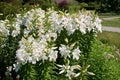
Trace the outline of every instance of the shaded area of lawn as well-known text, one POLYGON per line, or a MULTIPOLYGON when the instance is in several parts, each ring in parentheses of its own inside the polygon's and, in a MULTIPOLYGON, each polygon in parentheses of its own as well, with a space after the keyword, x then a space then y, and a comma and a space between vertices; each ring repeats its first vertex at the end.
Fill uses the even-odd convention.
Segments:
POLYGON ((120 33, 114 32, 103 31, 103 32, 98 34, 98 39, 102 41, 103 43, 113 46, 115 46, 120 49, 120 33))

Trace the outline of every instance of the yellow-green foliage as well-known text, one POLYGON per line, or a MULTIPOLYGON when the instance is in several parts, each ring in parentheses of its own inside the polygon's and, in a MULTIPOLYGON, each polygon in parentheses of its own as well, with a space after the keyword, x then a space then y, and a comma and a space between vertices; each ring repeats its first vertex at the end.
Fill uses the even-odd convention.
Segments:
POLYGON ((119 77, 120 73, 120 68, 119 70, 120 66, 120 62, 118 62, 118 59, 117 59, 114 47, 111 47, 107 45, 102 44, 99 40, 95 40, 95 42, 93 42, 93 45, 92 50, 89 57, 90 57, 88 61, 89 64, 91 65, 90 70, 94 72, 95 74, 95 76, 89 76, 88 80, 120 80, 120 75, 119 77))

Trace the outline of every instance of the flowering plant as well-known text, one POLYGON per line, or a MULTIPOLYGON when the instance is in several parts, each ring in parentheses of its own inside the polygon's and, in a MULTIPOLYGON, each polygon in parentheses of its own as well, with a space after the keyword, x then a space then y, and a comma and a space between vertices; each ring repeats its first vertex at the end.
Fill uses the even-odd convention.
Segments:
POLYGON ((3 54, 6 49, 8 49, 9 57, 12 53, 12 59, 13 57, 11 64, 7 65, 7 67, 12 66, 13 66, 11 70, 16 72, 14 73, 19 75, 21 79, 29 80, 29 79, 33 80, 37 79, 44 80, 54 80, 59 79, 59 78, 64 80, 76 78, 81 79, 87 74, 94 75, 94 73, 86 71, 89 66, 87 63, 87 59, 89 56, 91 42, 99 31, 101 32, 101 21, 98 17, 98 16, 91 12, 88 12, 84 10, 79 12, 78 14, 72 14, 66 13, 59 11, 54 11, 53 9, 49 9, 45 11, 40 8, 35 8, 37 9, 33 9, 22 15, 21 14, 17 14, 17 18, 14 19, 14 21, 5 20, 0 22, 0 34, 3 38, 4 36, 4 40, 1 46, 1 53, 3 54))

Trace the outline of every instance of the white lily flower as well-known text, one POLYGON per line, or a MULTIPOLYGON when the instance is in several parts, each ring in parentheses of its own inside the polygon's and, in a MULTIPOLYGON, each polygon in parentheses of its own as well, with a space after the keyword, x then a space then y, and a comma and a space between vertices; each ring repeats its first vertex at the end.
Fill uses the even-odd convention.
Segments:
POLYGON ((50 50, 50 52, 49 57, 51 62, 52 60, 55 61, 56 61, 56 60, 58 56, 58 51, 50 50))
POLYGON ((79 65, 74 65, 72 66, 71 66, 70 70, 73 71, 76 69, 80 70, 81 68, 81 66, 79 65))
POLYGON ((80 52, 79 47, 77 47, 77 48, 73 50, 72 55, 73 55, 73 59, 79 60, 80 55, 81 51, 80 52))
POLYGON ((77 77, 81 74, 79 73, 75 73, 74 71, 75 69, 80 70, 80 66, 78 65, 69 66, 68 64, 68 66, 62 65, 56 65, 61 68, 58 70, 60 70, 59 74, 66 73, 66 75, 64 75, 70 79, 72 79, 73 77, 77 77))
POLYGON ((94 23, 94 24, 98 30, 98 31, 102 32, 102 28, 101 21, 97 16, 94 23))
POLYGON ((61 56, 62 56, 66 59, 68 57, 70 57, 70 52, 72 51, 70 51, 68 46, 63 45, 62 44, 60 48, 59 48, 61 56))
POLYGON ((92 72, 87 72, 88 74, 94 76, 92 75, 96 75, 92 72))

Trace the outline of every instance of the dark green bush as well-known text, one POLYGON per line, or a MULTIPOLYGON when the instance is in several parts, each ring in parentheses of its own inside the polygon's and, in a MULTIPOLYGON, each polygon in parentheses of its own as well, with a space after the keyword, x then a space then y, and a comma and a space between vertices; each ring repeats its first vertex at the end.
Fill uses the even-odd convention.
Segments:
POLYGON ((101 0, 95 0, 99 3, 97 4, 100 4, 100 9, 99 7, 98 11, 103 12, 114 12, 119 13, 120 11, 120 0, 103 0, 99 1, 101 0))
POLYGON ((71 1, 71 2, 68 6, 68 11, 72 13, 78 12, 80 10, 88 6, 88 4, 83 2, 81 3, 76 2, 78 1, 71 1))
POLYGON ((0 3, 0 13, 4 15, 0 16, 0 19, 4 19, 9 16, 12 16, 10 17, 15 16, 16 13, 18 13, 20 8, 19 5, 16 7, 9 3, 1 2, 0 3))
POLYGON ((18 13, 19 13, 21 8, 19 4, 18 6, 16 3, 16 5, 9 3, 4 2, 0 2, 0 12, 2 15, 1 14, 0 19, 3 19, 8 18, 9 19, 13 17, 18 13))
POLYGON ((97 4, 94 2, 89 2, 87 7, 84 7, 88 10, 96 10, 98 8, 98 4, 97 4))
POLYGON ((40 8, 43 8, 41 9, 45 10, 49 8, 54 7, 55 10, 58 10, 57 4, 55 4, 55 2, 51 0, 38 0, 40 8))

